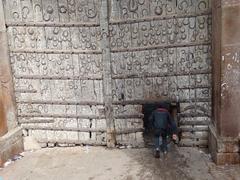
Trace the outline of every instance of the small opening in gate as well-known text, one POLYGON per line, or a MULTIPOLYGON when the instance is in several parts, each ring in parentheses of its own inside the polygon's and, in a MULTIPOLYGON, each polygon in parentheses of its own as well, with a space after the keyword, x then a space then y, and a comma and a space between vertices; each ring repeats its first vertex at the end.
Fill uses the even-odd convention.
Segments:
MULTIPOLYGON (((158 101, 160 102, 150 103, 143 104, 142 111, 142 112, 144 115, 143 122, 144 120, 144 137, 145 145, 148 146, 153 146, 153 135, 152 124, 150 120, 150 117, 153 111, 157 109, 160 103, 161 103, 162 105, 163 101, 158 101)), ((166 103, 167 107, 167 108, 169 112, 172 116, 177 124, 178 124, 177 114, 179 110, 179 105, 178 103, 168 102, 163 102, 166 103)))

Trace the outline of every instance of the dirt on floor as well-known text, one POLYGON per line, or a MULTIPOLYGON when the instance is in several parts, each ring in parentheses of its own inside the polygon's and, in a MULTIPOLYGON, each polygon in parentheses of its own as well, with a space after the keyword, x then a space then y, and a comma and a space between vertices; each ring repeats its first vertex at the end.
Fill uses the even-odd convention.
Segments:
POLYGON ((33 152, 25 152, 23 158, 15 162, 0 170, 0 176, 5 180, 156 180, 188 180, 192 179, 201 180, 210 180, 214 179, 221 180, 240 180, 240 165, 230 166, 231 165, 220 166, 216 166, 210 159, 209 155, 198 149, 190 148, 179 148, 172 145, 169 152, 166 156, 161 155, 160 159, 155 159, 153 156, 153 151, 151 148, 133 149, 128 148, 124 149, 107 149, 104 147, 95 147, 87 146, 83 147, 61 148, 43 149, 33 152))

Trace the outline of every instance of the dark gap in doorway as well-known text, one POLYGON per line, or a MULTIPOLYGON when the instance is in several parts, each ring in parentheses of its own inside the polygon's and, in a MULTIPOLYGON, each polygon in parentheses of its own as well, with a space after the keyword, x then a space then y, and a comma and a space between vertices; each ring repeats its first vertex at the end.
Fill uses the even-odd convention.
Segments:
POLYGON ((153 132, 151 126, 152 126, 150 120, 149 122, 149 118, 152 112, 156 109, 157 109, 159 104, 163 104, 164 103, 167 108, 177 124, 178 125, 179 120, 178 113, 180 110, 180 108, 179 103, 175 103, 163 101, 158 101, 160 102, 149 103, 143 104, 142 108, 142 112, 144 115, 143 121, 144 125, 144 138, 145 146, 148 147, 152 147, 153 145, 153 132))

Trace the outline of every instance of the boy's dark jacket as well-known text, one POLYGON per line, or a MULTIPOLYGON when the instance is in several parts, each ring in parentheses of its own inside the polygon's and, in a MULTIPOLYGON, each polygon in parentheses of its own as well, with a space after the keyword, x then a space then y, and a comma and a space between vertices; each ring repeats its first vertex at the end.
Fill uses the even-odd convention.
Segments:
POLYGON ((176 133, 177 131, 176 123, 174 121, 167 109, 163 108, 159 108, 152 112, 152 113, 150 117, 150 121, 152 122, 152 127, 155 129, 160 129, 164 131, 167 131, 171 133, 176 133))

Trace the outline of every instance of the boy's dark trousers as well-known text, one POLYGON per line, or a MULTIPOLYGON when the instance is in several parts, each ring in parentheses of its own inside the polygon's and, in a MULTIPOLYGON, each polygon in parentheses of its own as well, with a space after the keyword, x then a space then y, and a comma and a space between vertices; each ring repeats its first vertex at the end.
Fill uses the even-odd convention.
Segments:
POLYGON ((159 151, 160 147, 160 137, 162 137, 162 140, 161 149, 163 152, 167 151, 167 131, 162 129, 154 129, 154 137, 155 149, 158 149, 159 151))

